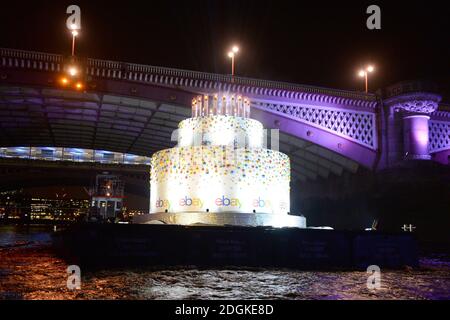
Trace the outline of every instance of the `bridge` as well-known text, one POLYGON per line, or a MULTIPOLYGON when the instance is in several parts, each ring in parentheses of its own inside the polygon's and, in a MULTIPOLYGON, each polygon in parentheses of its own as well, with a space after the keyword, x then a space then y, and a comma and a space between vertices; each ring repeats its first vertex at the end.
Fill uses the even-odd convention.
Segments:
POLYGON ((140 202, 144 203, 148 201, 149 197, 149 188, 142 187, 149 184, 150 175, 147 164, 143 165, 139 164, 134 165, 119 163, 91 162, 67 161, 52 161, 36 159, 0 158, 0 193, 6 191, 19 190, 23 188, 29 188, 55 186, 81 186, 85 187, 94 185, 96 175, 102 172, 107 172, 113 174, 119 174, 126 187, 127 195, 133 195, 135 201, 139 197, 140 202))
MULTIPOLYGON (((64 158, 64 149, 70 157, 74 148, 105 154, 117 153, 129 157, 149 157, 154 151, 174 146, 171 135, 180 121, 190 116, 190 105, 193 97, 200 94, 222 91, 241 94, 250 98, 252 110, 251 116, 263 123, 265 127, 280 130, 279 150, 290 155, 293 179, 302 182, 341 174, 346 171, 354 173, 361 167, 374 171, 392 167, 411 160, 432 161, 448 165, 450 154, 450 106, 441 102, 441 97, 432 86, 418 82, 401 83, 372 94, 225 75, 78 57, 76 62, 83 66, 87 87, 82 91, 67 90, 58 85, 59 77, 69 66, 65 56, 54 54, 0 48, 0 143, 4 156, 15 157, 14 148, 27 148, 29 158, 49 157, 49 150, 58 148, 59 154, 50 157, 64 158)), ((85 161, 102 161, 94 156, 85 161)))

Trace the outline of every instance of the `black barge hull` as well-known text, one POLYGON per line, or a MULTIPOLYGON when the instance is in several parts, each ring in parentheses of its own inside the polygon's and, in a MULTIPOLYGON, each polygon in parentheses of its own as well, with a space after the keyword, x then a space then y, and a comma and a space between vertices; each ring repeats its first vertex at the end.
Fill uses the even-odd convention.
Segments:
POLYGON ((258 267, 289 268, 311 270, 324 269, 364 270, 370 265, 377 265, 381 268, 397 269, 407 266, 414 267, 418 265, 417 243, 410 233, 386 234, 368 231, 362 232, 311 229, 225 226, 218 227, 208 226, 150 225, 132 224, 128 225, 106 224, 86 224, 71 227, 56 234, 54 240, 55 246, 70 264, 77 264, 81 266, 106 267, 116 266, 120 267, 133 265, 162 267, 181 266, 212 267, 258 267))

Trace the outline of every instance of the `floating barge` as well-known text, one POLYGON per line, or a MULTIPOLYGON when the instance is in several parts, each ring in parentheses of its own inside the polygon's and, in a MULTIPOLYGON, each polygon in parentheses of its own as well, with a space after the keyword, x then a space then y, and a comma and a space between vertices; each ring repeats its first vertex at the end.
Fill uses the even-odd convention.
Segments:
POLYGON ((74 226, 55 234, 54 243, 70 264, 77 264, 83 267, 113 267, 146 266, 160 267, 193 266, 201 268, 234 267, 288 268, 306 270, 365 270, 370 265, 376 265, 381 268, 398 269, 407 266, 414 267, 418 266, 418 251, 416 241, 411 233, 388 234, 369 231, 344 231, 313 229, 260 227, 155 225, 135 224, 124 225, 116 224, 83 224, 74 226))

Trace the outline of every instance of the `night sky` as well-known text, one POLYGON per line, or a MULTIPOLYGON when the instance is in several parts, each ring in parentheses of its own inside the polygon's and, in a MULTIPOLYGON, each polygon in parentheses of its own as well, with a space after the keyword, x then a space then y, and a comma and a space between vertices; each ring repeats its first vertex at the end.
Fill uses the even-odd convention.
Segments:
POLYGON ((444 1, 362 1, 352 4, 348 1, 250 1, 246 0, 232 1, 150 1, 16 1, 2 2, 0 13, 0 46, 5 47, 68 54, 70 50, 70 35, 65 26, 66 15, 65 10, 69 4, 78 4, 82 11, 82 29, 78 44, 78 55, 218 73, 230 73, 230 65, 225 53, 234 42, 241 47, 236 66, 238 75, 250 77, 353 90, 363 90, 363 84, 356 74, 359 67, 369 62, 374 64, 377 69, 371 80, 370 87, 376 89, 402 80, 417 79, 430 79, 440 84, 442 92, 448 96, 449 84, 450 47, 449 42, 450 21, 444 1), (382 14, 382 30, 367 30, 366 25, 366 7, 371 4, 380 5, 382 14))

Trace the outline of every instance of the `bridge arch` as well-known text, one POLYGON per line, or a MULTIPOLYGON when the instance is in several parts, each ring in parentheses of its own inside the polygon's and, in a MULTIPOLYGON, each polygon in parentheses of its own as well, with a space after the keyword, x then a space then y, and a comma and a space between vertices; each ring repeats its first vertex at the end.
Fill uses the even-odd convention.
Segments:
MULTIPOLYGON (((65 67, 65 57, 58 55, 0 48, 0 134, 0 146, 62 146, 105 150, 149 156, 154 151, 174 145, 170 140, 170 132, 175 129, 178 122, 190 115, 189 108, 191 99, 194 95, 216 91, 227 91, 248 95, 253 103, 254 117, 263 122, 267 128, 280 128, 280 150, 289 154, 296 165, 292 172, 301 180, 341 172, 338 168, 345 170, 355 170, 359 165, 373 170, 390 164, 387 158, 402 159, 397 136, 388 137, 390 122, 384 118, 390 107, 384 105, 379 96, 371 94, 224 75, 174 69, 95 59, 80 59, 85 67, 85 72, 90 81, 87 93, 75 93, 57 89, 55 81, 65 67), (391 148, 398 148, 392 156, 388 155, 391 148), (397 144, 392 147, 388 144, 392 141, 397 144)), ((443 130, 437 121, 448 123, 448 112, 435 111, 430 117, 431 144, 440 146, 429 151, 434 159, 445 159, 450 145, 447 138, 449 128, 443 130)))
MULTIPOLYGON (((190 102, 193 93, 163 88, 151 88, 133 83, 127 84, 110 83, 115 81, 108 80, 103 83, 98 83, 99 88, 108 88, 108 93, 103 91, 84 93, 69 92, 49 87, 6 85, 0 86, 1 128, 0 147, 60 147, 93 149, 147 156, 158 150, 174 146, 171 136, 173 130, 177 129, 178 122, 190 116, 190 109, 186 107, 187 103, 179 103, 179 99, 190 102), (157 89, 167 90, 164 95, 157 89), (131 96, 131 87, 136 88, 131 96)), ((355 171, 358 166, 357 159, 348 158, 343 154, 348 145, 345 139, 283 115, 269 112, 255 106, 253 117, 261 121, 267 128, 277 128, 276 123, 281 123, 280 150, 290 155, 293 165, 293 178, 302 181, 326 177, 330 174, 341 174, 343 170, 355 171), (323 140, 333 141, 337 145, 310 146, 323 140)), ((370 163, 362 162, 361 165, 370 166, 370 163)))

